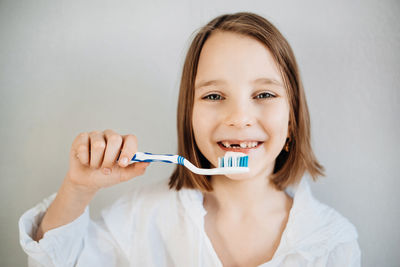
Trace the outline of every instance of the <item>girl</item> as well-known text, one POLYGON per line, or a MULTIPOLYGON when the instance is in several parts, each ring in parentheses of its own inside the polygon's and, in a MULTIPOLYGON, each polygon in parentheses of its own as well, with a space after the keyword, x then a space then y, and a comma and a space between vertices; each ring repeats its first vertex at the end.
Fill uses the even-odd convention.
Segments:
POLYGON ((310 125, 307 105, 295 58, 289 44, 276 28, 264 18, 252 13, 237 13, 220 16, 212 20, 197 33, 186 56, 181 80, 178 109, 178 153, 199 167, 210 168, 217 166, 217 159, 229 151, 246 153, 249 157, 250 172, 244 174, 205 176, 193 174, 184 167, 178 165, 168 181, 137 188, 102 212, 102 220, 94 222, 89 219, 88 204, 98 190, 130 179, 144 173, 148 163, 127 164, 137 150, 137 141, 134 135, 121 135, 111 130, 83 133, 77 136, 71 147, 69 170, 59 191, 23 215, 19 221, 21 245, 28 255, 30 266, 360 266, 360 254, 356 230, 350 222, 332 209, 314 199, 304 176, 307 171, 314 180, 323 173, 323 168, 315 158, 310 143, 310 125))

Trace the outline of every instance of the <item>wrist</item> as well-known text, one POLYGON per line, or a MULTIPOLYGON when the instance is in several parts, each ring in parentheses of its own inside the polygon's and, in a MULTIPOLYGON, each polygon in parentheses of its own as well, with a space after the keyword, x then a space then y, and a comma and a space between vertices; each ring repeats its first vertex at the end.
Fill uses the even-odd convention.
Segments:
POLYGON ((79 185, 72 183, 68 178, 64 179, 64 180, 59 192, 60 193, 65 196, 69 196, 67 197, 74 202, 84 204, 84 206, 87 206, 98 190, 93 189, 85 187, 86 186, 79 185))
POLYGON ((93 197, 97 192, 101 188, 95 188, 87 186, 86 185, 77 183, 76 180, 80 180, 71 178, 70 173, 67 173, 62 185, 68 192, 75 195, 93 197))

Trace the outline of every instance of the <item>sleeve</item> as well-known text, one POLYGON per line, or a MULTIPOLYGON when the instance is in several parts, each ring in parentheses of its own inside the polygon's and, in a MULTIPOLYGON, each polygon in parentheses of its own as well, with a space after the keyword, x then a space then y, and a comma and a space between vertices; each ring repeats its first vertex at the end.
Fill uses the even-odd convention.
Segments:
POLYGON ((357 241, 358 240, 354 240, 349 242, 340 244, 330 253, 326 266, 329 267, 340 267, 344 266, 353 267, 360 267, 361 265, 361 253, 359 245, 357 241))
POLYGON ((43 237, 39 242, 32 239, 47 209, 54 199, 56 195, 55 193, 31 209, 25 212, 21 217, 19 221, 19 225, 20 243, 22 248, 28 256, 28 266, 32 267, 39 266, 103 266, 126 266, 126 258, 105 225, 102 221, 94 222, 90 220, 89 209, 87 206, 83 214, 70 223, 46 232, 43 237))

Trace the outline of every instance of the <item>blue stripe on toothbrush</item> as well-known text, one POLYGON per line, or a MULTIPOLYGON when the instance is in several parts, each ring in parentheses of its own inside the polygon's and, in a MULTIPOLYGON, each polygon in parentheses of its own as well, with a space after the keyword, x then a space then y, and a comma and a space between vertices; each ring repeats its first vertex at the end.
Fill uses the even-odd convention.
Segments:
POLYGON ((179 165, 184 165, 184 158, 182 156, 178 156, 177 160, 179 165))
POLYGON ((169 163, 173 163, 172 161, 166 160, 150 159, 140 160, 132 159, 132 161, 139 162, 162 162, 169 163))
MULTIPOLYGON (((158 154, 156 155, 170 156, 175 156, 172 154, 158 154)), ((143 154, 151 155, 155 155, 155 154, 147 152, 143 152, 143 154)))

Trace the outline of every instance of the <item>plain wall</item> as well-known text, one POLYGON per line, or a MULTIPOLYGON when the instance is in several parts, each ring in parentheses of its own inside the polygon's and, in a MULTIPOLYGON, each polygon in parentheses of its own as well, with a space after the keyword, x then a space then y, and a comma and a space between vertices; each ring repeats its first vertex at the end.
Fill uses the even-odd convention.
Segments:
MULTIPOLYGON (((398 191, 400 187, 398 138, 400 134, 399 114, 400 56, 400 5, 398 1, 218 1, 81 1, 40 0, 34 1, 0 1, 0 139, 1 223, 0 266, 26 266, 26 256, 20 247, 17 223, 23 212, 58 189, 68 168, 68 153, 74 137, 80 132, 111 128, 123 134, 132 133, 138 136, 140 150, 162 153, 176 153, 176 107, 181 70, 185 54, 194 31, 214 17, 226 12, 249 11, 260 14, 273 22, 287 38, 296 55, 303 79, 312 121, 312 143, 318 158, 325 167, 327 175, 312 186, 315 196, 347 217, 358 228, 363 266, 400 266, 400 234, 398 228, 400 216, 398 191)), ((174 166, 153 163, 144 176, 100 192, 91 204, 92 214, 95 218, 102 207, 136 184, 168 178, 174 166)))

